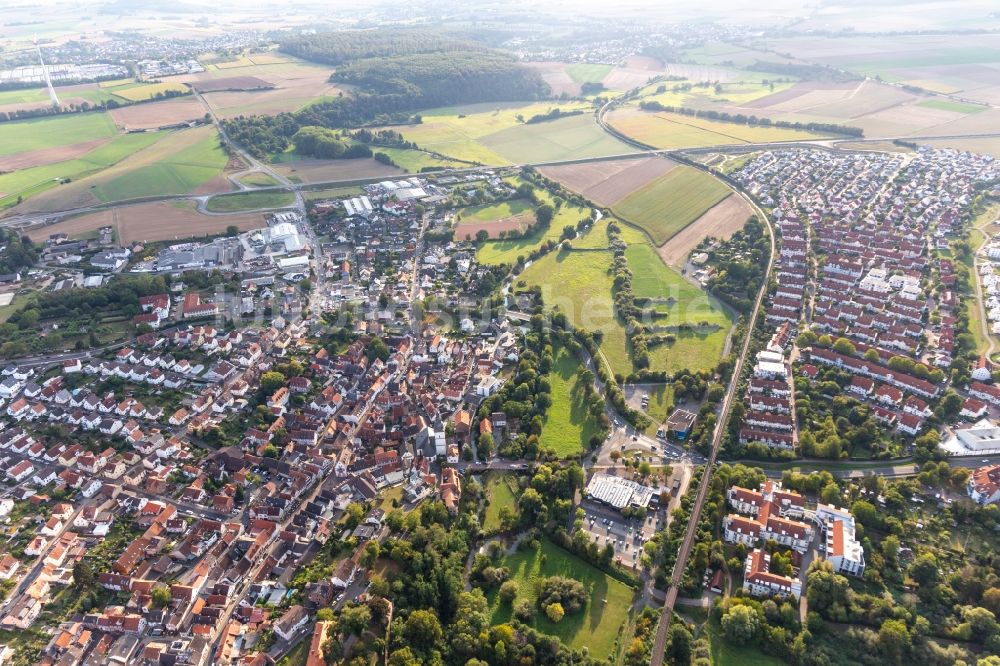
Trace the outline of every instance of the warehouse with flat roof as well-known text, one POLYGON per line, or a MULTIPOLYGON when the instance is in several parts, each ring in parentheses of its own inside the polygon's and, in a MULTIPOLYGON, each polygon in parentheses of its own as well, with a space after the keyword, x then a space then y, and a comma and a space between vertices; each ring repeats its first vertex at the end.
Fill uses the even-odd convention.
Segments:
POLYGON ((648 508, 651 503, 658 504, 658 496, 656 490, 633 481, 604 473, 597 473, 591 479, 587 487, 587 493, 590 498, 620 510, 630 506, 648 508))

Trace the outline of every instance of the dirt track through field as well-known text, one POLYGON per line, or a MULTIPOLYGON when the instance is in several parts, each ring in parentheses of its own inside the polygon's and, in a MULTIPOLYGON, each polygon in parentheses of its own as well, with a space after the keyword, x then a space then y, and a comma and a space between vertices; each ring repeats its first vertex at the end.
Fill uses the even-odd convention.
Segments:
POLYGON ((678 267, 683 266, 690 252, 705 238, 710 236, 720 239, 728 239, 745 224, 746 220, 752 215, 752 211, 742 197, 734 193, 725 198, 671 238, 657 250, 666 264, 678 267))

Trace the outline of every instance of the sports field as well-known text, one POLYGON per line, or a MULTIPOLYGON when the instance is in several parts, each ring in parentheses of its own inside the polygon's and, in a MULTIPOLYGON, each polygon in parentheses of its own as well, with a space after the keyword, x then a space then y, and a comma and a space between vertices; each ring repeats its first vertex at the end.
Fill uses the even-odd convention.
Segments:
POLYGON ((591 107, 572 102, 556 103, 525 103, 480 104, 432 110, 422 113, 422 124, 392 127, 422 148, 458 159, 492 165, 565 159, 572 157, 587 157, 629 152, 634 152, 630 147, 611 137, 595 124, 591 107), (585 113, 549 121, 528 124, 524 122, 535 115, 547 113, 557 107, 564 111, 580 108, 585 113))
POLYGON ((692 167, 679 166, 621 200, 611 208, 616 215, 641 227, 648 232, 656 245, 660 246, 732 192, 727 186, 712 176, 692 167))
MULTIPOLYGON (((518 551, 504 558, 502 565, 510 569, 510 579, 518 583, 518 599, 529 599, 536 611, 532 624, 540 632, 555 636, 574 649, 588 648, 591 657, 601 660, 609 658, 612 654, 620 627, 627 617, 635 591, 623 583, 605 574, 588 563, 546 540, 542 540, 539 550, 518 551), (537 606, 535 585, 539 578, 557 575, 572 578, 581 581, 590 594, 588 602, 578 613, 568 614, 558 623, 551 622, 537 606)), ((493 624, 510 621, 512 604, 502 603, 494 591, 488 597, 491 604, 493 624)))
POLYGON ((214 196, 208 200, 206 208, 211 212, 229 212, 250 211, 259 209, 280 208, 292 205, 295 200, 294 194, 286 190, 267 190, 265 191, 257 191, 243 192, 214 196))
POLYGON ((548 375, 551 388, 552 403, 546 413, 539 444, 544 449, 552 449, 560 459, 577 456, 587 450, 590 437, 596 432, 596 422, 589 416, 584 399, 584 387, 580 379, 581 364, 578 359, 563 347, 559 347, 555 354, 552 370, 548 375))

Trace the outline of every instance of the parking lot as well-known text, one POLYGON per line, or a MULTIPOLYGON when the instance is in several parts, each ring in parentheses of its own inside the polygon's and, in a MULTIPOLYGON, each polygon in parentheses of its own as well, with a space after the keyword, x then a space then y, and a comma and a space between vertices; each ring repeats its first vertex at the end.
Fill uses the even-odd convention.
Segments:
POLYGON ((609 542, 614 548, 616 554, 615 559, 627 568, 637 567, 645 543, 660 529, 665 526, 665 514, 658 511, 650 511, 644 521, 633 519, 626 520, 617 512, 590 500, 584 500, 581 505, 585 512, 583 528, 600 548, 604 548, 609 542))

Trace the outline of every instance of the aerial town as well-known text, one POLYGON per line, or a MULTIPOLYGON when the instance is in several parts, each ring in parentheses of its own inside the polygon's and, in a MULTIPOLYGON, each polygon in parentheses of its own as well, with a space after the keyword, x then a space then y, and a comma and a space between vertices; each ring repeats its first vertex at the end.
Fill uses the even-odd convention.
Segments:
POLYGON ((991 54, 1000 16, 963 0, 976 28, 936 6, 907 6, 907 20, 831 0, 818 8, 721 10, 680 2, 674 14, 650 3, 570 17, 472 2, 411 9, 374 1, 352 11, 291 3, 284 15, 224 2, 210 11, 102 1, 91 9, 56 6, 44 22, 23 7, 0 8, 0 666, 271 666, 648 666, 960 664, 1000 666, 1000 147, 1000 84, 991 54))

